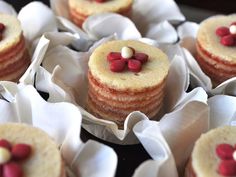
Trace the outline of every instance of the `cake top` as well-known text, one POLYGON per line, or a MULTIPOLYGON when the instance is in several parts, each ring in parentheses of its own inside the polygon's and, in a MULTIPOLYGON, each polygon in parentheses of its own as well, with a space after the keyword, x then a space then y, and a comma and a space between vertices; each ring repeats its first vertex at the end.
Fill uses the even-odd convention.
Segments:
MULTIPOLYGON (((159 49, 155 47, 138 41, 130 40, 114 40, 116 41, 111 41, 103 44, 96 48, 90 57, 88 65, 89 65, 89 69, 92 75, 100 82, 107 85, 108 87, 113 88, 117 90, 128 90, 126 89, 135 90, 141 90, 147 88, 154 87, 160 84, 167 76, 169 69, 169 64, 168 57, 159 49), (134 68, 132 69, 124 69, 120 72, 116 72, 112 71, 112 64, 109 60, 109 55, 111 52, 116 53, 122 52, 127 47, 132 49, 138 54, 147 55, 149 59, 142 64, 141 69, 134 68)), ((136 62, 132 60, 132 66, 136 66, 136 62)))
POLYGON ((133 2, 133 0, 103 0, 103 2, 97 2, 100 0, 69 0, 69 6, 75 9, 75 10, 78 9, 77 11, 82 15, 87 16, 99 13, 106 12, 116 12, 120 13, 128 11, 130 9, 133 2))
POLYGON ((236 146, 236 137, 235 139, 236 131, 236 127, 232 126, 226 126, 214 129, 202 135, 197 141, 194 147, 192 155, 192 166, 197 177, 211 177, 236 176, 236 159, 234 160, 233 154, 236 149, 235 144, 236 146))
POLYGON ((9 47, 13 46, 19 42, 21 38, 22 32, 21 26, 19 20, 14 16, 6 14, 0 14, 0 24, 3 24, 5 29, 3 30, 1 34, 0 47, 0 52, 9 49, 9 47))
MULTIPOLYGON (((197 35, 197 39, 200 45, 208 52, 214 56, 222 58, 222 59, 231 63, 236 63, 236 39, 235 34, 231 34, 230 31, 228 31, 229 34, 226 33, 221 36, 223 34, 219 34, 219 29, 223 27, 230 29, 230 28, 236 20, 236 14, 233 15, 225 16, 222 15, 214 16, 203 21, 200 25, 199 30, 197 35), (227 36, 231 35, 231 37, 227 36)), ((231 31, 232 32, 234 33, 234 26, 231 31)), ((225 32, 223 31, 225 30, 220 30, 221 33, 225 32)), ((235 28, 235 32, 236 34, 236 30, 235 28)))
MULTIPOLYGON (((16 161, 19 166, 23 172, 24 176, 31 177, 61 177, 62 170, 61 169, 62 165, 62 161, 60 153, 57 145, 53 141, 46 133, 39 129, 25 124, 13 123, 8 123, 4 124, 0 124, 0 147, 3 140, 7 140, 12 146, 11 151, 12 154, 14 151, 14 146, 18 144, 22 144, 26 145, 30 147, 30 153, 24 161, 16 161)), ((21 154, 25 152, 25 150, 18 151, 18 154, 21 154)), ((0 160, 2 160, 2 153, 0 151, 0 160)), ((4 177, 9 177, 5 175, 4 177)), ((17 154, 17 149, 16 152, 17 154)), ((1 147, 0 150, 1 151, 1 147)))

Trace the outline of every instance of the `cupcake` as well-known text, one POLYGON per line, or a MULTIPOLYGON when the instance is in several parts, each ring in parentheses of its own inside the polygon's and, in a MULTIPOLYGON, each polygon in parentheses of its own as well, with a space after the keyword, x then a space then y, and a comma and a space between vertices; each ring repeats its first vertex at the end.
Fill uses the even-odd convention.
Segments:
POLYGON ((186 170, 185 177, 223 177, 225 176, 230 177, 236 176, 236 137, 235 139, 236 131, 236 127, 230 126, 226 126, 214 129, 204 134, 196 141, 191 157, 191 159, 188 164, 186 170))
POLYGON ((138 41, 128 40, 119 40, 115 41, 111 41, 101 45, 97 48, 95 50, 90 57, 88 65, 89 65, 88 78, 88 89, 87 110, 99 118, 115 122, 122 129, 126 116, 133 111, 140 111, 147 115, 150 119, 154 119, 161 109, 163 104, 163 99, 165 95, 165 88, 169 67, 169 62, 167 56, 162 51, 155 47, 138 41))
POLYGON ((231 15, 227 16, 219 15, 220 16, 215 16, 208 19, 204 21, 200 24, 199 30, 197 34, 197 41, 196 45, 197 51, 197 61, 205 74, 210 77, 214 86, 216 86, 226 80, 235 76, 236 76, 236 15, 231 15))
POLYGON ((0 80, 4 80, 13 81, 17 82, 26 70, 30 63, 30 58, 27 50, 25 46, 25 40, 22 31, 20 23, 16 17, 9 15, 4 14, 0 14, 0 80))
POLYGON ((128 16, 129 12, 131 11, 132 5, 133 0, 68 0, 69 7, 69 11, 71 19, 75 24, 81 27, 86 18, 92 15, 105 12, 112 12, 117 13, 128 16))
POLYGON ((53 141, 46 133, 39 129, 26 124, 12 123, 8 123, 4 124, 0 124, 0 176, 5 177, 60 177, 64 177, 65 175, 62 158, 57 145, 53 141))

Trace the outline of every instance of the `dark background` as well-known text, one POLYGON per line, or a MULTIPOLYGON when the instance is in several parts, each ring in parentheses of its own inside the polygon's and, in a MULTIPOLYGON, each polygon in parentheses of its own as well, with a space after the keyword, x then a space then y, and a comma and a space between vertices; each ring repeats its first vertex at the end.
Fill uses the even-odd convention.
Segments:
MULTIPOLYGON (((186 5, 191 6, 196 8, 200 8, 208 10, 215 11, 221 13, 231 13, 236 12, 236 0, 176 0, 176 2, 180 5, 186 5)), ((6 2, 8 2, 14 5, 17 9, 18 10, 23 6, 28 3, 32 1, 30 0, 6 0, 6 2)), ((49 0, 40 0, 46 4, 49 4, 49 0)), ((149 1, 147 0, 146 0, 147 2, 149 1)))

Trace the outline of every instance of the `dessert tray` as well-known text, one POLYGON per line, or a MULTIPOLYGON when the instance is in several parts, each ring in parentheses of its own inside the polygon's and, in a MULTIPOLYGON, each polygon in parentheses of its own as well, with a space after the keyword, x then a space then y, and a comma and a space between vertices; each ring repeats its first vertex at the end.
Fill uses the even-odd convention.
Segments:
POLYGON ((59 144, 62 155, 66 163, 68 176, 95 177, 129 176, 138 177, 144 176, 151 177, 182 176, 194 143, 201 134, 213 128, 228 124, 235 125, 236 97, 236 78, 229 79, 214 89, 210 80, 201 70, 194 58, 195 52, 194 45, 198 24, 187 21, 173 0, 159 1, 161 0, 150 1, 148 5, 145 0, 136 0, 133 5, 132 17, 128 18, 114 13, 106 13, 89 17, 80 29, 68 19, 67 0, 51 0, 51 8, 39 2, 32 2, 24 6, 18 14, 12 6, 0 0, 0 12, 15 15, 20 20, 32 60, 31 64, 18 84, 6 81, 0 81, 0 105, 1 115, 0 122, 21 122, 31 124, 44 130, 59 144), (84 107, 87 93, 87 74, 89 57, 96 47, 105 42, 115 39, 135 39, 159 47, 168 55, 171 65, 169 75, 167 79, 167 92, 164 103, 164 107, 158 121, 149 120, 146 115, 138 111, 130 113, 127 117, 123 129, 119 129, 114 122, 102 120, 87 112, 84 107))

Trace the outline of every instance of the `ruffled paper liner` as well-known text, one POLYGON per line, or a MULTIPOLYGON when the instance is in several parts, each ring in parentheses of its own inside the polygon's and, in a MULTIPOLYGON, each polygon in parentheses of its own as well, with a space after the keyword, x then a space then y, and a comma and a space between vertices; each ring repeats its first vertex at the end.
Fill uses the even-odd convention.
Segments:
POLYGON ((97 176, 114 176, 117 163, 117 157, 114 151, 109 147, 91 140, 84 144, 80 138, 80 132, 82 116, 78 108, 72 104, 64 102, 56 103, 51 103, 47 102, 42 98, 34 87, 30 85, 17 84, 5 81, 0 81, 1 94, 0 105, 1 116, 0 123, 11 122, 16 122, 29 124, 39 128, 45 131, 53 138, 60 148, 62 156, 66 164, 66 171, 69 172, 68 176, 71 177, 78 176, 82 177, 97 176), (100 155, 104 156, 103 161, 100 163, 100 155))

